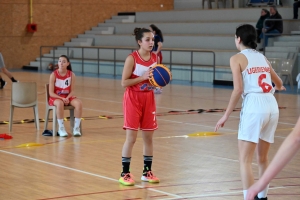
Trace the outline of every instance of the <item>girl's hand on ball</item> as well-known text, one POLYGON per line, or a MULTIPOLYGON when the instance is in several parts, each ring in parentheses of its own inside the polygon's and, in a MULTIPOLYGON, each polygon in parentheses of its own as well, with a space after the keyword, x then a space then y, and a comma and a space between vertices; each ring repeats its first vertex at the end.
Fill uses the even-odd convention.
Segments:
POLYGON ((149 79, 150 75, 150 69, 148 69, 142 76, 143 80, 145 80, 149 79))

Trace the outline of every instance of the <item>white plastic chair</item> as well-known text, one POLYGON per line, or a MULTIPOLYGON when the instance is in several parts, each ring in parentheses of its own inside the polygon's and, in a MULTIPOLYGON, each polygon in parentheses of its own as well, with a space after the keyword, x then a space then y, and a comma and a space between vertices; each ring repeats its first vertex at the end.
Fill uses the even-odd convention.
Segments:
POLYGON ((287 79, 290 84, 290 86, 292 90, 294 89, 293 84, 292 72, 293 68, 295 62, 294 59, 290 59, 274 58, 270 58, 268 59, 270 63, 275 71, 280 77, 285 76, 286 76, 286 78, 284 82, 286 82, 287 79))
POLYGON ((289 81, 291 89, 293 90, 294 89, 293 84, 292 72, 294 64, 294 61, 291 59, 283 59, 281 62, 281 68, 280 75, 282 76, 286 76, 288 81, 289 81))
POLYGON ((14 107, 23 108, 33 107, 34 113, 34 117, 36 129, 39 130, 39 121, 38 108, 37 91, 37 87, 35 82, 13 82, 12 85, 11 101, 10 110, 10 116, 9 129, 10 133, 12 131, 13 117, 14 107))
POLYGON ((269 58, 268 60, 270 63, 275 72, 280 76, 281 70, 281 58, 269 58))
MULTIPOLYGON (((46 95, 46 114, 45 119, 44 130, 46 130, 48 126, 49 114, 52 109, 53 113, 53 132, 52 132, 54 137, 56 134, 56 127, 57 119, 56 110, 56 106, 50 106, 49 103, 49 84, 47 84, 45 85, 46 95)), ((75 107, 71 106, 64 106, 64 110, 69 110, 70 112, 70 121, 71 131, 73 132, 75 116, 74 118, 74 111, 75 107)), ((82 124, 81 122, 80 129, 81 134, 82 132, 82 124)))

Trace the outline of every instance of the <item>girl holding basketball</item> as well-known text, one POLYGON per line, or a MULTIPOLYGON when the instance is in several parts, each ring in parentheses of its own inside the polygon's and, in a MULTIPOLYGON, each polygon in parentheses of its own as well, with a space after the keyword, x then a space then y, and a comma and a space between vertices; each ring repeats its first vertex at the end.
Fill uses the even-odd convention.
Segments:
POLYGON ((149 79, 151 67, 157 65, 157 57, 155 53, 151 52, 154 44, 154 35, 149 29, 141 28, 135 28, 134 31, 135 38, 138 44, 139 48, 138 50, 130 54, 126 59, 123 71, 121 85, 126 88, 123 100, 124 124, 123 129, 126 130, 126 139, 122 151, 122 164, 123 168, 119 182, 125 185, 134 185, 135 182, 130 172, 130 166, 132 150, 137 137, 138 129, 142 129, 142 135, 144 147, 143 149, 144 159, 144 167, 141 179, 142 181, 146 181, 152 183, 158 183, 159 179, 153 174, 151 169, 153 156, 153 133, 157 128, 156 115, 156 108, 153 90, 154 88, 149 82, 148 77, 149 79))
MULTIPOLYGON (((285 90, 281 80, 276 73, 264 55, 255 50, 256 46, 256 30, 252 25, 246 24, 240 26, 236 29, 235 40, 236 47, 241 52, 231 57, 230 64, 233 76, 234 88, 228 106, 224 115, 216 124, 215 131, 224 126, 225 123, 238 102, 241 94, 243 98, 243 102, 240 119, 238 134, 238 141, 240 168, 244 197, 246 200, 247 190, 254 182, 252 170, 252 158, 257 146, 257 157, 259 172, 259 176, 262 176, 268 165, 268 155, 270 144, 274 142, 274 134, 278 123, 279 113, 277 102, 273 94, 275 90, 285 90), (272 85, 272 81, 275 85, 275 89, 272 85)), ((256 199, 267 199, 268 186, 257 194, 256 199)))
MULTIPOLYGON (((151 24, 150 27, 151 32, 154 34, 154 46, 152 50, 152 52, 156 54, 158 58, 158 63, 162 64, 163 55, 162 57, 162 52, 161 52, 163 44, 163 35, 161 31, 158 27, 153 24, 151 24)), ((154 91, 154 93, 158 94, 162 93, 162 89, 157 87, 154 91)))
POLYGON ((82 102, 74 96, 75 79, 75 75, 72 71, 71 65, 68 57, 64 55, 60 55, 58 62, 58 69, 51 73, 49 83, 49 106, 56 106, 57 110, 57 119, 59 126, 58 134, 63 137, 69 136, 65 129, 63 121, 64 117, 64 105, 71 105, 75 107, 75 123, 73 131, 73 136, 81 136, 80 130, 80 126, 82 111, 82 102))

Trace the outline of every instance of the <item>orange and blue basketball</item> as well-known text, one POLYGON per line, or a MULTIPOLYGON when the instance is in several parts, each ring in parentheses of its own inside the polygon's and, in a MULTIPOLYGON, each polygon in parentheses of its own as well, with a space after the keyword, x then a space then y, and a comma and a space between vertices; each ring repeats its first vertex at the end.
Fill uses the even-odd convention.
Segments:
POLYGON ((153 86, 158 87, 163 87, 170 83, 170 82, 172 79, 172 75, 170 70, 165 65, 161 64, 158 64, 153 67, 152 68, 152 73, 150 75, 149 81, 153 86))

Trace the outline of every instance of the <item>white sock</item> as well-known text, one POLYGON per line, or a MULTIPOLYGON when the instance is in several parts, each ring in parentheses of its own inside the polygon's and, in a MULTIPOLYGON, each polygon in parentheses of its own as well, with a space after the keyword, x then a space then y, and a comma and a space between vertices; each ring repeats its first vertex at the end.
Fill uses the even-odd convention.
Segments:
POLYGON ((59 127, 59 128, 63 127, 64 129, 64 124, 63 119, 57 119, 59 127))
POLYGON ((263 191, 259 192, 257 196, 259 197, 257 198, 266 198, 267 196, 268 191, 269 187, 269 183, 267 186, 263 191))
POLYGON ((81 122, 81 118, 75 118, 75 123, 74 128, 79 128, 81 122))
POLYGON ((243 190, 244 198, 244 200, 246 200, 247 192, 249 190, 243 190))

